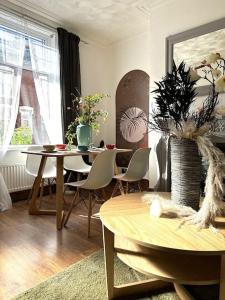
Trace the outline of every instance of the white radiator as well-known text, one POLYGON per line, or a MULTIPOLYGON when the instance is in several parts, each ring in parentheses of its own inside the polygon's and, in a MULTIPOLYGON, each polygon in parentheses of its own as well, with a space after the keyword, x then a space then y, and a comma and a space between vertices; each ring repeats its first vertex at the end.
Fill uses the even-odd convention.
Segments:
POLYGON ((33 184, 34 178, 26 173, 25 169, 25 165, 21 164, 16 164, 14 165, 0 165, 0 172, 2 175, 9 191, 10 193, 13 192, 29 189, 31 188, 33 184))

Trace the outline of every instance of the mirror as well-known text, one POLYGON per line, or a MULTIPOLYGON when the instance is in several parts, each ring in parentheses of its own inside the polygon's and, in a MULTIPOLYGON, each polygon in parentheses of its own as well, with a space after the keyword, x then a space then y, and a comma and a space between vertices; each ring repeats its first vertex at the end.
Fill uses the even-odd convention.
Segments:
MULTIPOLYGON (((208 57, 212 53, 220 53, 223 58, 225 58, 225 18, 219 20, 194 28, 178 34, 167 37, 166 42, 166 72, 171 71, 173 62, 173 59, 178 66, 181 61, 183 61, 187 64, 186 65, 194 68, 200 65, 202 61, 208 57)), ((223 137, 225 136, 225 93, 221 93, 219 96, 219 103, 216 108, 216 115, 219 121, 219 128, 218 136, 223 137)), ((195 109, 200 109, 203 101, 209 93, 209 86, 206 80, 200 79, 197 83, 197 87, 198 97, 195 105, 195 109)))
MULTIPOLYGON (((171 70, 173 61, 173 59, 177 65, 183 60, 187 65, 191 67, 195 66, 200 63, 211 53, 219 53, 225 58, 225 18, 222 19, 218 20, 192 29, 172 36, 167 37, 166 42, 167 51, 166 60, 166 72, 171 70)), ((199 96, 208 94, 207 82, 201 79, 198 83, 198 92, 199 96)))

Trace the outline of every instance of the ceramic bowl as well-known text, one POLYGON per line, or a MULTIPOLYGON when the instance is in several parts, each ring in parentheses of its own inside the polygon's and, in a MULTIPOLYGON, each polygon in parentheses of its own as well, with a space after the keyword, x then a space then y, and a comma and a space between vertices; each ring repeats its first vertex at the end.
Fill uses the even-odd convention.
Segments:
POLYGON ((115 144, 106 144, 106 148, 110 150, 115 148, 115 144))
POLYGON ((55 145, 43 145, 43 149, 46 151, 54 151, 55 147, 55 145))
POLYGON ((56 148, 59 150, 65 150, 67 145, 65 144, 56 144, 56 148))

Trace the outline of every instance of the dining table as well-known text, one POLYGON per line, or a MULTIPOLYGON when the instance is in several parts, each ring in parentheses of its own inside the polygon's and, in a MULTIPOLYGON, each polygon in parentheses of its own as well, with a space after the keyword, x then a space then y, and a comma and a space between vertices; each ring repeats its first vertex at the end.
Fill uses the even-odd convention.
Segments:
MULTIPOLYGON (((63 226, 64 213, 63 206, 64 182, 64 178, 63 174, 64 168, 64 157, 73 156, 87 155, 91 155, 93 159, 100 153, 107 149, 101 148, 92 148, 87 151, 80 151, 76 149, 60 151, 54 151, 50 152, 44 151, 31 151, 33 150, 22 151, 22 153, 29 155, 37 155, 41 156, 41 159, 37 176, 34 181, 32 188, 31 199, 29 206, 29 215, 56 215, 56 229, 61 230, 63 226), (48 158, 56 158, 56 209, 54 210, 45 209, 41 209, 38 204, 38 195, 41 182, 46 162, 48 158)), ((120 149, 116 148, 116 153, 122 153, 131 152, 133 149, 120 149)), ((117 174, 118 169, 115 164, 115 171, 117 174)))

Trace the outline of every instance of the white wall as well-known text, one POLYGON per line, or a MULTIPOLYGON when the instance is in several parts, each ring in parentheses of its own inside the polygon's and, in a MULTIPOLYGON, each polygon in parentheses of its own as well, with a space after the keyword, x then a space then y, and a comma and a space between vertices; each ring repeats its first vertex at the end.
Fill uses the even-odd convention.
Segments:
POLYGON ((115 104, 115 95, 117 87, 119 82, 126 73, 132 70, 138 69, 144 71, 150 75, 150 68, 149 45, 149 31, 146 32, 132 38, 116 43, 112 44, 110 48, 111 56, 111 91, 110 89, 111 99, 109 108, 110 110, 110 126, 108 131, 109 133, 108 138, 109 142, 115 142, 116 138, 116 127, 115 104))
POLYGON ((93 139, 97 143, 102 137, 106 143, 115 143, 116 137, 115 96, 117 86, 122 77, 128 72, 135 69, 139 69, 144 71, 150 75, 149 64, 150 66, 149 45, 149 32, 144 33, 129 39, 104 47, 91 42, 87 45, 81 42, 80 47, 81 80, 82 84, 82 94, 84 95, 98 92, 102 92, 110 95, 110 98, 105 101, 102 106, 104 108, 110 113, 107 121, 102 128, 101 133, 93 139))
MULTIPOLYGON (((110 94, 110 98, 101 106, 109 112, 109 116, 107 122, 103 125, 100 133, 98 136, 94 136, 94 143, 97 145, 102 138, 107 143, 115 143, 116 139, 116 126, 115 103, 115 97, 117 86, 124 75, 128 72, 135 69, 139 69, 144 71, 151 76, 150 63, 150 32, 149 30, 131 38, 115 43, 108 47, 104 47, 94 44, 91 41, 88 45, 81 43, 80 47, 81 75, 82 85, 82 94, 84 95, 96 92, 102 92, 110 94)), ((151 166, 150 179, 151 187, 154 187, 158 178, 158 172, 156 156, 153 148, 150 157, 150 168, 151 166)), ((157 143, 150 142, 150 147, 157 143)), ((149 24, 146 24, 146 29, 149 29, 149 24)))
MULTIPOLYGON (((146 24, 146 32, 143 33, 118 43, 114 43, 110 48, 111 54, 111 63, 112 67, 111 72, 112 76, 111 79, 111 99, 109 107, 110 114, 107 133, 107 141, 111 143, 115 143, 116 139, 116 125, 115 96, 117 87, 120 81, 124 75, 130 71, 137 69, 145 71, 150 77, 150 86, 152 81, 151 77, 150 58, 150 37, 149 24, 146 24)), ((149 172, 150 178, 150 186, 154 187, 157 181, 158 175, 157 158, 154 149, 152 149, 150 157, 150 169, 154 170, 149 172)), ((151 140, 149 142, 150 146, 152 146, 151 140)))
MULTIPOLYGON (((82 95, 85 95, 97 93, 102 93, 109 94, 110 88, 111 67, 110 63, 109 48, 97 44, 89 40, 87 44, 80 42, 80 57, 81 79, 81 85, 82 95)), ((104 140, 107 134, 105 126, 108 123, 101 125, 100 131, 99 135, 93 134, 93 143, 97 146, 102 139, 104 140)), ((107 104, 110 98, 105 98, 100 107, 108 111, 107 104)))

